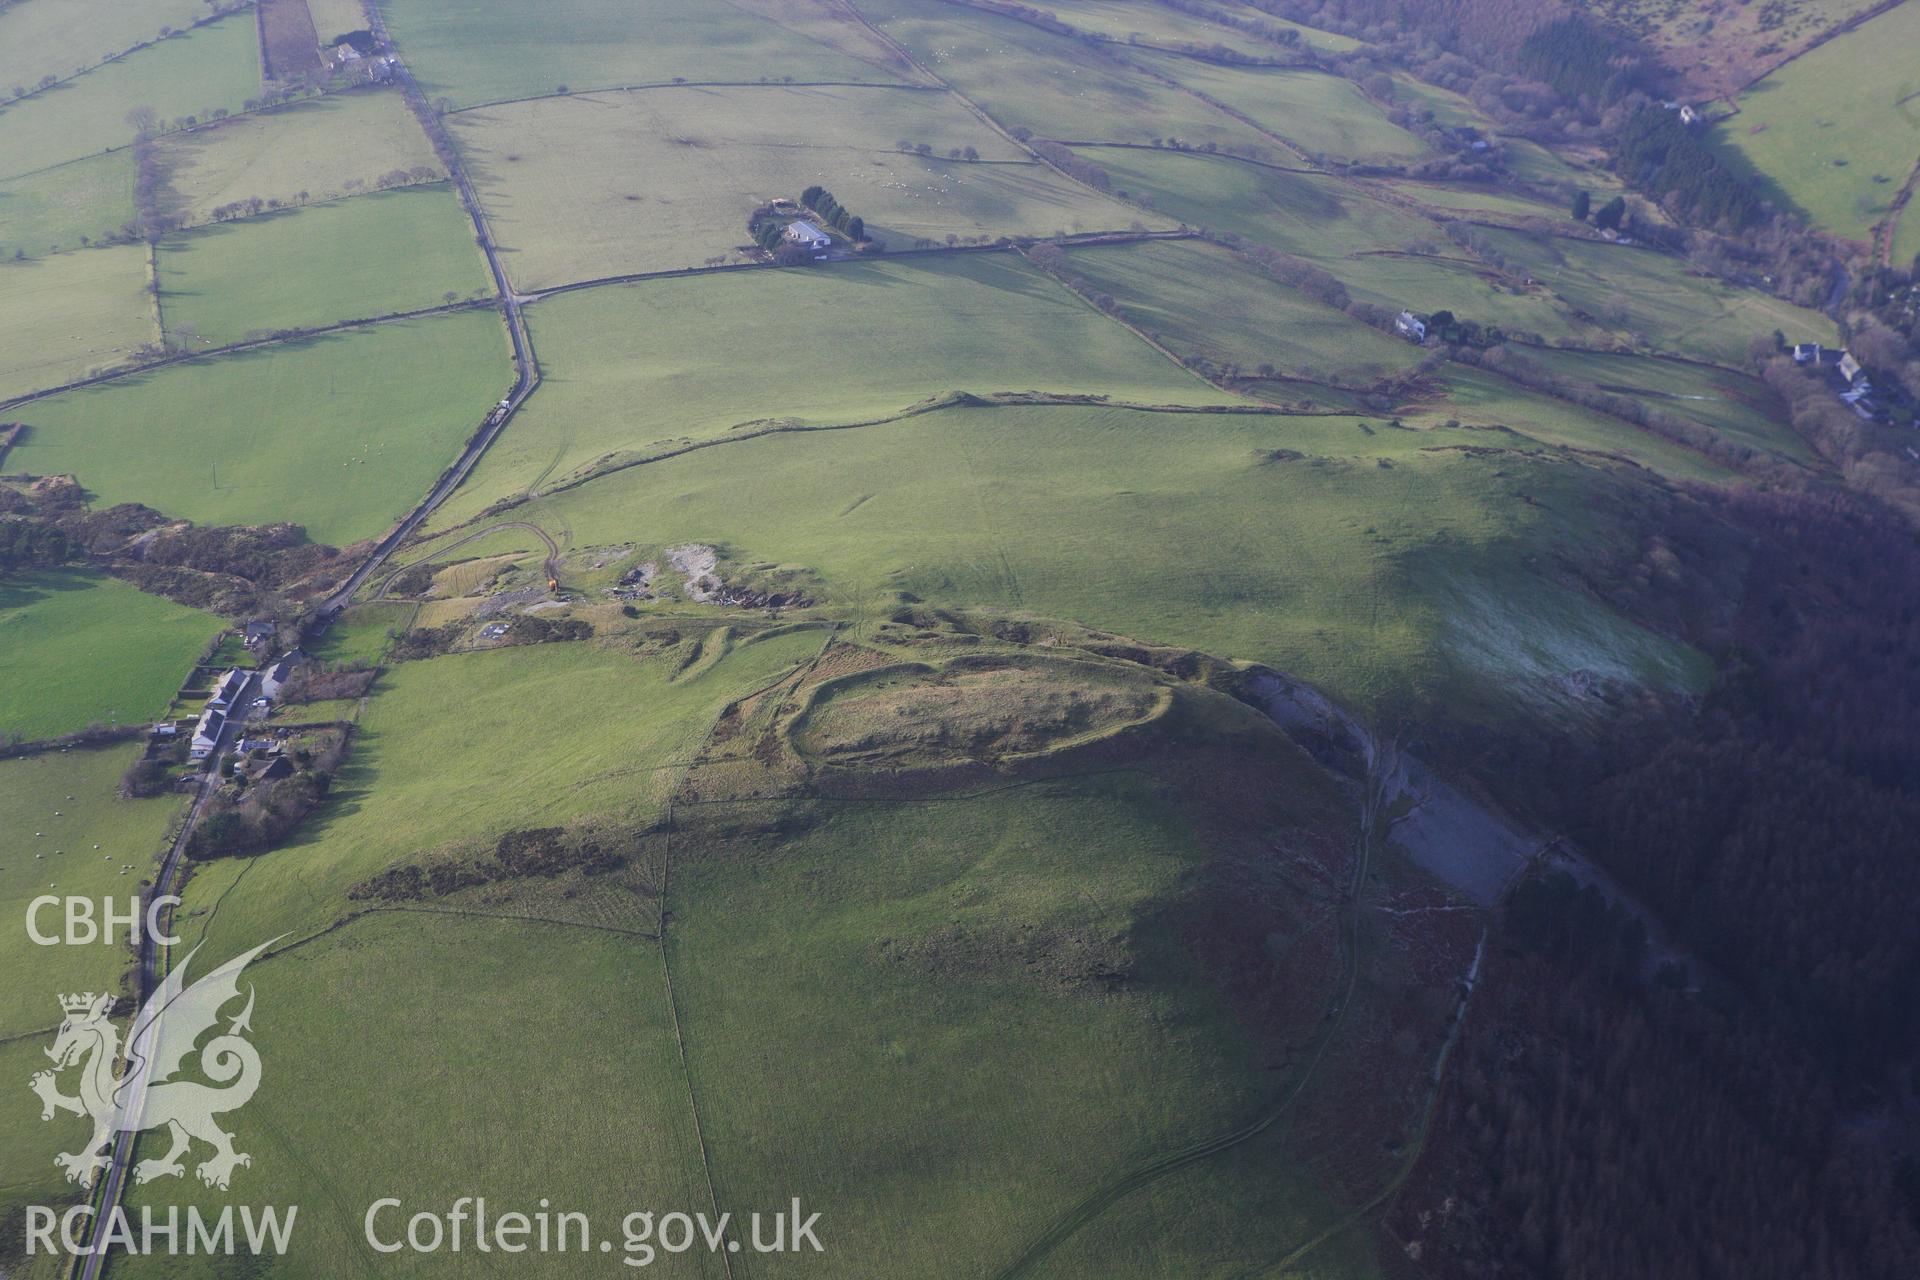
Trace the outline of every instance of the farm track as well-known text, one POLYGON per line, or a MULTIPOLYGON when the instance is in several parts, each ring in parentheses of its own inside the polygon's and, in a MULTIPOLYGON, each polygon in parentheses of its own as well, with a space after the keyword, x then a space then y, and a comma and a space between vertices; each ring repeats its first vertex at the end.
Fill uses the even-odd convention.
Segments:
MULTIPOLYGON (((1297 69, 1312 65, 1296 61, 1251 59, 1245 62, 1218 60, 1201 56, 1190 49, 1143 39, 1124 41, 1102 32, 1065 23, 1073 30, 1069 38, 1086 43, 1144 50, 1224 67, 1248 67, 1258 69, 1297 69)), ((972 0, 944 0, 956 7, 972 9, 981 13, 1030 26, 1052 35, 1062 35, 1060 31, 1035 20, 1023 12, 977 3, 972 0)), ((1223 32, 1230 31, 1243 35, 1247 34, 1213 20, 1216 15, 1192 13, 1177 9, 1183 15, 1217 27, 1223 32)))
MULTIPOLYGON (((681 775, 668 795, 663 836, 662 870, 657 932, 658 954, 677 1055, 686 1088, 690 1114, 713 1212, 718 1219, 721 1211, 711 1156, 702 1128, 696 1088, 687 1052, 681 1019, 673 983, 668 932, 671 916, 668 905, 671 891, 671 840, 674 828, 673 809, 673 792, 683 785, 689 771, 699 763, 701 752, 696 751, 693 759, 677 766, 681 775)), ((819 651, 796 672, 789 672, 766 689, 793 679, 796 685, 818 665, 838 634, 838 628, 830 627, 819 651)), ((733 1280, 730 1250, 720 1250, 719 1254, 728 1280, 733 1280)))
POLYGON ((1248 156, 1235 155, 1224 151, 1210 152, 1182 147, 1156 146, 1150 143, 1080 139, 1052 139, 1061 145, 1078 148, 1139 150, 1165 154, 1189 155, 1213 159, 1231 160, 1277 172, 1328 178, 1338 177, 1325 170, 1309 166, 1289 166, 1248 156))
POLYGON ((548 579, 557 581, 559 576, 560 547, 550 535, 538 525, 527 521, 507 521, 490 525, 465 536, 453 543, 436 549, 431 554, 398 567, 381 580, 370 599, 374 601, 381 600, 395 578, 408 569, 431 561, 466 544, 503 529, 518 528, 529 530, 541 539, 549 552, 542 566, 548 579))
POLYGON ((1244 395, 1248 393, 1229 386, 1224 382, 1203 374, 1193 368, 1174 351, 1145 329, 1127 318, 1119 307, 1110 315, 1096 304, 1066 275, 1034 261, 1031 254, 1019 249, 1020 256, 1097 314, 1105 315, 1188 374, 1206 384, 1233 394, 1244 395))
MULTIPOLYGON (((710 1153, 704 1137, 696 1091, 688 1058, 672 977, 666 933, 667 924, 666 897, 670 871, 671 805, 669 801, 669 826, 666 835, 669 850, 663 863, 660 931, 657 936, 661 973, 682 1079, 685 1085, 690 1115, 709 1195, 709 1203, 717 1220, 721 1215, 710 1153)), ((729 1252, 721 1249, 718 1253, 729 1280, 733 1274, 729 1252)))
POLYGON ((651 932, 592 922, 529 914, 399 905, 384 905, 366 908, 360 915, 392 914, 418 914, 542 924, 565 928, 577 928, 609 933, 651 941, 659 941, 659 936, 651 932))
MULTIPOLYGON (((70 392, 190 362, 239 354, 371 326, 501 306, 499 297, 475 299, 345 320, 326 325, 165 356, 151 361, 117 367, 79 379, 0 400, 0 411, 70 392)), ((512 298, 517 307, 562 294, 610 285, 767 269, 769 264, 755 262, 681 268, 589 278, 517 294, 512 298)), ((1196 230, 1090 232, 1049 241, 1071 248, 1150 241, 1202 238, 1196 230)), ((1016 244, 996 243, 895 250, 882 256, 886 259, 1011 251, 1016 244)))
POLYGON ((1275 1261, 1243 1273, 1239 1280, 1246 1280, 1290 1270, 1320 1246, 1363 1222, 1368 1216, 1389 1205, 1417 1167, 1431 1133, 1444 1082, 1446 1065, 1465 1025, 1466 1016, 1479 980, 1488 935, 1483 931, 1472 962, 1464 978, 1449 1030, 1433 1067, 1426 1098, 1412 1143, 1400 1166, 1378 1193, 1275 1261))

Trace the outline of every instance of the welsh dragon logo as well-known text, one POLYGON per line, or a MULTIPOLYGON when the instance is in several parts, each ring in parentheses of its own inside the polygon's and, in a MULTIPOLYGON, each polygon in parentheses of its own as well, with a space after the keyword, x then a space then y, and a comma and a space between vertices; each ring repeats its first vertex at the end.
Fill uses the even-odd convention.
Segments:
POLYGON ((223 1031, 198 1048, 199 1073, 214 1083, 174 1078, 207 1030, 216 1027, 221 1009, 239 996, 238 975, 271 941, 240 955, 188 986, 185 980, 197 946, 165 979, 146 1001, 129 1027, 125 1069, 114 1075, 120 1047, 119 1032, 108 1017, 112 996, 92 993, 60 997, 64 1020, 48 1053, 56 1067, 34 1074, 29 1085, 42 1101, 42 1121, 53 1119, 57 1110, 91 1118, 93 1135, 78 1151, 54 1157, 68 1180, 88 1187, 111 1158, 102 1150, 118 1133, 167 1128, 172 1145, 164 1156, 140 1161, 133 1170, 136 1183, 185 1173, 182 1161, 197 1140, 213 1147, 213 1155, 197 1167, 196 1174, 208 1186, 226 1190, 235 1168, 251 1164, 251 1157, 239 1151, 214 1116, 240 1108, 254 1096, 262 1076, 259 1053, 247 1039, 255 998, 250 986, 245 1005, 223 1031), (77 1096, 59 1093, 56 1075, 76 1066, 80 1071, 77 1096))

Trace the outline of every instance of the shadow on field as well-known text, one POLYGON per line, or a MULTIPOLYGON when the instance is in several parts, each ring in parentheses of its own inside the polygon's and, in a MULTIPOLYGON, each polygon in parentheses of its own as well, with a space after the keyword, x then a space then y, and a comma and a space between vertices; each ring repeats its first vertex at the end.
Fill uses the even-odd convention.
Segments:
POLYGON ((0 612, 24 608, 41 602, 54 593, 70 591, 87 591, 97 584, 93 575, 70 571, 27 571, 0 578, 0 612))
POLYGON ((1714 156, 1739 180, 1749 185, 1762 200, 1769 202, 1781 211, 1810 222, 1810 216, 1771 175, 1756 166, 1745 153, 1730 142, 1734 133, 1752 128, 1750 107, 1778 85, 1763 79, 1741 91, 1742 113, 1732 116, 1705 133, 1705 137, 1714 156))

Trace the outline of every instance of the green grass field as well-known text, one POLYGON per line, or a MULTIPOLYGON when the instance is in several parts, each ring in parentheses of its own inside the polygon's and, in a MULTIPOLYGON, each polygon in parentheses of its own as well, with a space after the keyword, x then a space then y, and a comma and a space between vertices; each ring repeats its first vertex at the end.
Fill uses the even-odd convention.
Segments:
POLYGON ((1565 301, 1609 326, 1635 334, 1655 350, 1734 366, 1743 365, 1749 345, 1779 329, 1789 342, 1838 340, 1832 321, 1822 314, 1752 290, 1739 289, 1717 280, 1690 274, 1681 259, 1648 249, 1482 228, 1483 237, 1515 268, 1523 268, 1565 301))
POLYGON ((306 101, 221 122, 218 126, 165 137, 157 147, 167 180, 160 196, 167 211, 188 226, 211 221, 213 208, 255 198, 293 203, 304 193, 313 201, 371 192, 379 178, 390 171, 424 166, 443 173, 429 142, 397 91, 365 89, 306 101))
POLYGON ((930 397, 955 392, 1044 391, 1099 395, 1146 403, 1219 404, 1233 399, 1183 370, 1010 253, 838 265, 830 271, 767 271, 612 286, 555 296, 527 310, 547 379, 471 478, 434 518, 440 527, 467 518, 492 501, 556 483, 607 457, 651 451, 683 438, 707 438, 756 419, 779 418, 815 423, 852 422, 894 413, 930 397))
POLYGON ((128 50, 141 41, 157 39, 162 25, 180 29, 208 15, 207 7, 198 0, 67 0, 62 4, 12 3, 0 9, 0 97, 11 97, 16 87, 32 91, 44 75, 67 78, 83 67, 92 67, 107 56, 128 50))
POLYGON ((0 179, 0 257, 12 258, 17 251, 33 257, 79 246, 83 237, 94 241, 117 233, 134 218, 134 162, 130 150, 84 158, 21 178, 0 179))
POLYGON ((1658 684, 1691 685, 1702 673, 1691 657, 1631 624, 1548 569, 1547 546, 1584 560, 1638 540, 1636 531, 1605 522, 1596 496, 1626 479, 1562 463, 1529 442, 1523 450, 1469 427, 1418 431, 1345 418, 1168 414, 1093 407, 951 409, 876 428, 770 435, 616 472, 516 509, 512 516, 571 531, 575 545, 701 541, 730 545, 743 557, 815 568, 831 605, 874 605, 901 590, 941 604, 977 604, 1059 618, 1289 669, 1358 707, 1402 705, 1445 696, 1454 707, 1558 702, 1557 682, 1576 669, 1658 684), (1505 639, 1455 637, 1451 617, 1465 586, 1489 597, 1477 607, 1505 639))
POLYGON ((1531 350, 1520 353, 1525 359, 1560 374, 1616 394, 1620 394, 1709 427, 1730 442, 1807 464, 1815 460, 1809 445, 1787 424, 1785 406, 1760 380, 1743 374, 1661 359, 1552 350, 1531 350))
POLYGON ((556 93, 561 85, 574 92, 683 81, 702 83, 752 83, 766 81, 903 83, 916 79, 907 65, 858 25, 838 18, 822 6, 779 0, 717 5, 695 0, 657 0, 641 8, 618 0, 561 0, 535 8, 505 0, 384 0, 382 7, 395 40, 406 50, 423 90, 432 98, 446 97, 460 107, 556 93))
POLYGON ((80 730, 91 722, 135 724, 163 714, 196 656, 222 625, 213 615, 141 592, 118 579, 74 571, 14 573, 0 580, 0 736, 17 734, 30 741, 80 730))
POLYGON ((1129 54, 1148 67, 1244 115, 1307 154, 1339 159, 1411 160, 1426 155, 1426 148, 1411 134, 1388 121, 1384 112, 1351 82, 1333 74, 1317 71, 1237 67, 1153 54, 1129 54))
POLYGON ((138 107, 151 107, 162 122, 219 108, 237 110, 259 91, 257 33, 250 10, 162 42, 53 89, 0 110, 0 175, 17 176, 132 143, 135 131, 127 116, 138 107))
POLYGON ((1355 298, 1389 308, 1450 309, 1463 317, 1551 340, 1601 343, 1609 337, 1599 326, 1581 323, 1544 288, 1526 288, 1518 278, 1506 280, 1449 242, 1435 222, 1411 209, 1369 196, 1357 186, 1334 178, 1275 171, 1225 158, 1117 148, 1087 148, 1080 152, 1107 170, 1116 189, 1179 221, 1308 259, 1340 279, 1355 298))
MULTIPOLYGON (((151 875, 182 800, 175 796, 128 802, 115 795, 122 773, 139 756, 139 744, 0 760, 0 905, 9 923, 0 942, 0 964, 8 978, 0 987, 0 1070, 20 1090, 23 1103, 0 1109, 0 1216, 17 1226, 25 1204, 62 1205, 78 1195, 52 1161, 56 1152, 75 1149, 83 1135, 41 1121, 39 1108, 25 1088, 29 1076, 50 1066, 45 1054, 63 1014, 57 997, 71 993, 117 991, 129 964, 124 927, 117 928, 113 945, 35 945, 25 929, 28 904, 41 895, 86 897, 96 902, 109 897, 122 915, 151 875)), ((25 1280, 50 1280, 60 1272, 45 1254, 9 1271, 25 1280)), ((64 934, 62 907, 44 909, 36 920, 43 933, 64 934)), ((7 670, 7 622, 0 612, 0 670, 11 688, 14 674, 7 670)), ((11 588, 0 582, 0 598, 11 588)))
MULTIPOLYGON (((116 794, 122 774, 140 756, 141 743, 110 747, 52 753, 0 761, 0 905, 10 924, 0 945, 0 959, 11 979, 0 991, 0 1041, 57 1025, 61 1018, 56 995, 69 992, 116 990, 128 963, 124 926, 117 927, 114 944, 37 946, 26 933, 28 902, 40 895, 113 898, 120 912, 152 875, 171 822, 184 803, 178 796, 126 801, 116 794)), ((42 933, 64 934, 62 908, 43 909, 35 920, 42 933)), ((11 1174, 20 1167, 0 1160, 11 1174)), ((0 1201, 8 1189, 0 1179, 0 1201)), ((51 1170, 51 1149, 44 1160, 51 1170)))
POLYGON ((1198 356, 1217 365, 1236 364, 1249 376, 1263 363, 1271 363, 1283 374, 1359 386, 1414 367, 1422 356, 1418 348, 1300 296, 1224 250, 1198 242, 1149 242, 1071 251, 1067 270, 1117 299, 1126 315, 1183 355, 1198 356))
POLYGON ((147 250, 143 243, 80 250, 37 259, 0 262, 0 399, 55 386, 128 362, 137 350, 158 341, 148 283, 147 250))
POLYGON ((1562 191, 1584 188, 1596 194, 1625 191, 1618 178, 1597 165, 1576 164, 1533 141, 1516 136, 1506 136, 1501 139, 1509 172, 1520 181, 1539 187, 1562 191))
MULTIPOLYGON (((643 1208, 711 1212, 655 943, 589 929, 511 920, 421 915, 375 915, 310 944, 255 962, 246 973, 258 994, 253 1036, 263 1060, 261 1092, 232 1121, 238 1146, 256 1159, 236 1174, 231 1195, 300 1207, 293 1245, 273 1270, 286 1277, 337 1278, 347 1259, 379 1262, 362 1235, 366 1207, 383 1196, 401 1196, 408 1207, 378 1223, 404 1234, 408 1215, 431 1204, 442 1210, 461 1195, 485 1194, 492 1212, 538 1212, 543 1196, 556 1211, 587 1212, 599 1237, 620 1241, 623 1215, 643 1208), (479 1124, 448 1124, 482 1099, 489 1118, 479 1124)), ((479 1252, 406 1255, 406 1274, 455 1277, 626 1271, 618 1257, 549 1254, 533 1269, 527 1256, 479 1252)), ((198 1202, 215 1213, 230 1196, 201 1187, 190 1168, 186 1176, 128 1189, 131 1205, 198 1202)), ((128 1276, 202 1276, 205 1259, 159 1255, 114 1262, 128 1276)), ((722 1279, 712 1257, 663 1255, 642 1274, 722 1279)), ((227 919, 232 896, 215 917, 217 954, 261 942, 227 919)), ((65 1139, 71 1125, 42 1127, 65 1139)))
MULTIPOLYGON (((28 1104, 0 1110, 0 1213, 15 1223, 23 1222, 28 1204, 65 1205, 77 1202, 81 1196, 53 1162, 54 1153, 62 1149, 51 1132, 53 1126, 41 1122, 39 1110, 27 1093, 28 1104)), ((49 1064, 44 1052, 51 1043, 51 1034, 0 1043, 0 1072, 22 1084, 49 1064)), ((19 1280, 61 1280, 66 1260, 43 1252, 30 1259, 22 1259, 11 1274, 19 1280)), ((54 1004, 55 1021, 60 1011, 54 1004)))
POLYGON ((1485 114, 1464 95, 1426 82, 1409 75, 1393 77, 1391 101, 1417 112, 1430 112, 1435 122, 1449 128, 1474 127, 1492 133, 1495 127, 1485 114))
MULTIPOLYGON (((352 906, 345 893, 351 885, 391 865, 464 841, 492 841, 506 832, 593 816, 641 824, 658 816, 684 765, 726 703, 769 682, 819 650, 818 635, 798 633, 732 650, 708 668, 676 680, 672 656, 643 659, 629 652, 582 642, 502 649, 400 664, 385 673, 359 724, 350 759, 336 779, 328 807, 290 846, 268 854, 223 900, 217 925, 234 950, 288 930, 297 936, 324 927, 352 906)), ((608 922, 631 928, 652 928, 651 906, 636 916, 608 922)))
MULTIPOLYGON (((235 1130, 256 1161, 240 1175, 261 1201, 301 1203, 301 1238, 277 1268, 292 1276, 337 1274, 339 1256, 359 1251, 364 1204, 390 1193, 422 1206, 484 1193, 497 1211, 542 1197, 592 1214, 603 1235, 631 1207, 754 1211, 801 1199, 823 1213, 824 1256, 782 1259, 780 1269, 841 1276, 850 1256, 902 1277, 991 1270, 1082 1195, 1141 1161, 1258 1115, 1282 1087, 1180 939, 1179 905, 1212 852, 1177 807, 1178 791, 1125 775, 1063 780, 940 802, 816 806, 784 839, 765 832, 785 805, 693 808, 673 838, 669 946, 600 929, 501 917, 543 909, 547 891, 529 885, 450 905, 480 915, 370 915, 256 964, 257 1030, 267 1081, 235 1130), (477 1089, 500 1102, 497 1122, 448 1135, 443 1116, 477 1089), (1123 963, 1131 980, 1109 985, 1097 975, 1123 963), (678 1020, 667 1005, 662 963, 670 965, 678 1020), (611 1091, 618 1103, 582 1108, 579 1100, 611 1091)), ((369 710, 356 754, 315 839, 257 860, 210 865, 190 885, 188 931, 216 960, 292 924, 310 928, 334 907, 336 884, 387 857, 512 822, 550 821, 609 805, 643 816, 659 801, 646 768, 699 738, 726 691, 757 687, 818 643, 790 636, 738 649, 696 678, 667 684, 663 664, 574 644, 401 665, 369 710), (448 777, 461 777, 462 805, 441 807, 448 777)), ((1301 1167, 1209 1162, 1224 1193, 1263 1202, 1282 1181, 1285 1206, 1103 1272, 1173 1278, 1215 1253, 1245 1262, 1272 1256, 1339 1212, 1301 1167)), ((1343 805, 1301 755, 1269 732, 1246 743, 1289 830, 1345 828, 1343 805)), ((469 1253, 414 1260, 420 1274, 518 1274, 499 1258, 469 1253)), ((188 1178, 138 1189, 132 1203, 216 1202, 188 1178)), ((697 1253, 657 1263, 667 1275, 725 1275, 697 1253)), ((130 1262, 130 1275, 188 1275, 181 1260, 130 1262)), ((664 845, 655 840, 634 870, 656 883, 664 845)), ((652 899, 643 897, 623 927, 653 925, 652 899)))
MULTIPOLYGON (((1448 309, 1463 317, 1548 341, 1606 345, 1614 336, 1599 323, 1580 320, 1543 285, 1526 286, 1520 273, 1501 273, 1448 242, 1438 225, 1414 210, 1366 195, 1359 187, 1333 178, 1281 172, 1217 157, 1103 147, 1081 151, 1107 170, 1118 191, 1184 223, 1278 249, 1318 264, 1345 284, 1354 298, 1387 308, 1448 309)), ((1536 271, 1550 286, 1559 278, 1542 266, 1536 271)), ((1746 294, 1740 306, 1756 305, 1746 294)))
MULTIPOLYGON (((993 1274, 1076 1200, 1152 1156, 1242 1124, 1278 1085, 1180 941, 1169 917, 1207 851, 1173 806, 1140 777, 1049 784, 966 800, 822 808, 805 834, 774 847, 736 839, 679 862, 669 957, 720 1200, 728 1208, 776 1201, 790 1187, 835 1210, 830 1225, 861 1273, 906 1277, 993 1274), (1079 948, 1124 950, 1136 979, 1112 988, 1072 979, 1079 948)), ((1301 1170, 1267 1168, 1291 1193, 1277 1213, 1238 1216, 1225 1237, 1182 1236, 1093 1272, 1043 1267, 1039 1274, 1186 1277, 1212 1251, 1242 1266, 1279 1253, 1334 1211, 1301 1170)), ((848 1274, 831 1252, 780 1270, 822 1276, 848 1274)), ((1232 1178, 1223 1189, 1239 1204, 1262 1195, 1260 1180, 1232 1178)), ((1097 1236, 1136 1210, 1129 1198, 1081 1234, 1097 1236)))
POLYGON ((1129 3, 1124 0, 1048 0, 1033 7, 1081 31, 1101 35, 1123 43, 1147 42, 1175 47, 1188 45, 1225 47, 1252 58, 1275 59, 1286 56, 1286 51, 1275 43, 1190 14, 1152 4, 1129 3))
POLYGON ((1916 213, 1911 202, 1896 226, 1892 247, 1891 261, 1896 266, 1910 266, 1920 259, 1920 213, 1916 213))
POLYGON ((1776 193, 1808 216, 1814 226, 1865 241, 1920 158, 1920 118, 1913 109, 1913 50, 1920 41, 1920 7, 1901 4, 1791 62, 1747 88, 1738 98, 1740 112, 1715 128, 1713 138, 1772 184, 1776 193))
POLYGON ((986 161, 1024 161, 1024 156, 942 92, 884 88, 806 88, 746 86, 723 89, 673 88, 550 99, 464 112, 450 118, 516 287, 524 290, 604 276, 693 267, 716 257, 738 261, 750 211, 775 196, 794 198, 808 185, 821 184, 864 219, 869 232, 897 250, 924 239, 1125 229, 1141 216, 1037 163, 969 163, 944 159, 946 151, 973 146, 986 161), (925 142, 935 150, 929 159, 901 152, 898 141, 925 142))
POLYGON ((1415 244, 1444 242, 1435 224, 1415 211, 1369 197, 1357 187, 1329 176, 1274 170, 1225 158, 1170 151, 1107 147, 1082 148, 1078 153, 1107 171, 1115 189, 1143 201, 1162 214, 1199 227, 1240 235, 1248 240, 1325 263, 1368 249, 1406 249, 1415 244))
POLYGON ((144 502, 172 516, 207 524, 289 521, 305 525, 312 539, 343 545, 382 532, 425 494, 512 380, 499 317, 478 312, 391 323, 181 364, 38 401, 15 411, 31 428, 7 465, 41 474, 73 473, 105 505, 122 501, 144 502))
POLYGON ((1146 58, 1143 52, 1122 50, 1111 52, 1006 17, 933 0, 862 0, 859 8, 939 76, 978 103, 1004 127, 1022 126, 1041 136, 1060 140, 1145 143, 1157 138, 1176 138, 1193 147, 1207 144, 1272 161, 1292 164, 1298 160, 1284 145, 1179 89, 1151 79, 1118 57, 1146 58))
POLYGON ((451 186, 442 184, 376 193, 331 203, 178 233, 162 242, 158 259, 163 315, 171 335, 198 345, 226 344, 260 331, 302 328, 441 305, 449 293, 460 299, 487 296, 491 283, 483 259, 473 244, 472 225, 451 186))
POLYGON ((389 645, 389 630, 404 630, 416 605, 394 601, 356 605, 334 622, 319 643, 312 647, 313 656, 322 662, 337 663, 377 662, 389 645))
MULTIPOLYGON (((1504 276, 1449 244, 1442 256, 1418 256, 1393 253, 1359 255, 1340 261, 1323 264, 1359 299, 1387 308, 1407 307, 1425 315, 1443 308, 1464 319, 1497 326, 1507 333, 1547 341, 1606 344, 1613 336, 1602 326, 1580 320, 1542 284, 1526 285, 1518 274, 1504 276)), ((1546 276, 1548 286, 1558 277, 1546 276)))
MULTIPOLYGON (((1124 42, 1137 35, 1142 39, 1169 45, 1225 46, 1262 59, 1285 58, 1289 51, 1278 44, 1190 14, 1152 4, 1131 3, 1127 0, 1047 0, 1036 7, 1081 30, 1097 32, 1124 42)), ((1300 32, 1302 46, 1341 53, 1361 46, 1359 41, 1333 32, 1308 27, 1262 11, 1261 20, 1300 32)))
POLYGON ((1448 186, 1431 182, 1391 181, 1383 184, 1387 190, 1435 209, 1471 213, 1486 213, 1519 217, 1558 217, 1567 214, 1565 209, 1550 205, 1491 186, 1448 186))
MULTIPOLYGON (((1449 419, 1506 429, 1530 441, 1622 457, 1669 478, 1704 483, 1727 483, 1733 477, 1725 468, 1698 453, 1620 420, 1526 389, 1488 370, 1454 365, 1443 372, 1444 399, 1423 412, 1423 420, 1429 423, 1449 419)), ((1520 353, 1530 358, 1540 353, 1536 348, 1520 353)))

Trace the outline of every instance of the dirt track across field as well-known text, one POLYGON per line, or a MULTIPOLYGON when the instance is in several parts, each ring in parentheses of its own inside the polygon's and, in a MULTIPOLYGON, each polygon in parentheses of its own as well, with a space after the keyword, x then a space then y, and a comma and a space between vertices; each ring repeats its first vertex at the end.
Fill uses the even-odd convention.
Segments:
POLYGON ((396 568, 382 579, 371 599, 377 600, 383 598, 393 580, 408 569, 429 561, 492 533, 509 528, 518 528, 531 531, 545 544, 548 553, 543 563, 543 570, 548 579, 557 582, 559 578, 561 549, 552 537, 538 525, 527 521, 507 521, 488 525, 436 551, 430 556, 396 568))

